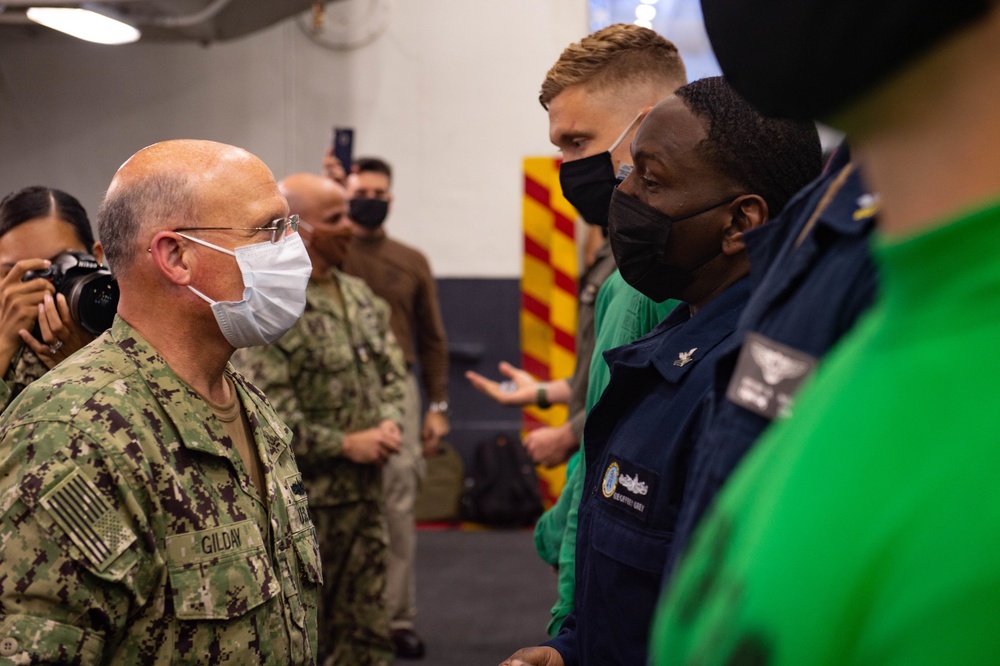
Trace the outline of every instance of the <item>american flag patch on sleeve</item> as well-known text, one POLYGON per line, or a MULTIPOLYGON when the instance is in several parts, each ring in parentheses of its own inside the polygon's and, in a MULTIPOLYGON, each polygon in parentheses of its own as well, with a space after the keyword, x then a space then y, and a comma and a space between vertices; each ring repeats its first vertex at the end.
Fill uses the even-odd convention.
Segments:
POLYGON ((79 469, 75 469, 52 490, 39 501, 75 544, 96 567, 99 571, 103 571, 135 541, 136 535, 129 530, 105 497, 99 490, 79 469))

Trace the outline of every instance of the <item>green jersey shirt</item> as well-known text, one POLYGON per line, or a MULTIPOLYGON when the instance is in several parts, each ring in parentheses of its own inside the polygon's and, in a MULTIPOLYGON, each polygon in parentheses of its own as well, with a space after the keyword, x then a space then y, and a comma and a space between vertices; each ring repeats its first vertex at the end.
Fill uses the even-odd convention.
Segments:
MULTIPOLYGON (((629 285, 616 269, 603 283, 597 295, 595 311, 595 346, 589 369, 589 380, 585 406, 587 414, 601 397, 610 379, 610 371, 603 357, 605 351, 633 342, 651 331, 678 305, 678 301, 671 299, 658 304, 629 285)), ((559 597, 551 611, 552 616, 546 631, 553 637, 558 634, 563 621, 573 608, 575 584, 576 538, 578 511, 583 488, 586 467, 582 445, 567 464, 567 480, 556 506, 544 514, 536 527, 535 539, 539 552, 547 563, 557 566, 559 597)))
POLYGON ((994 664, 1000 654, 1000 411, 1000 205, 995 205, 901 242, 881 241, 874 250, 883 278, 882 292, 873 310, 829 358, 801 399, 793 418, 774 427, 741 466, 702 525, 663 601, 653 628, 653 655, 657 664, 994 664))

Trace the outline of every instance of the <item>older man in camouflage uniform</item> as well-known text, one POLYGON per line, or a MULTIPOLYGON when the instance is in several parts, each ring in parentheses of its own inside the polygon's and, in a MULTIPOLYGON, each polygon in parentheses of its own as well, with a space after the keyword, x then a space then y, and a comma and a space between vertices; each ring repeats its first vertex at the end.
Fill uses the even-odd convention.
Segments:
POLYGON ((311 511, 319 532, 325 580, 320 603, 320 656, 323 663, 356 666, 391 663, 393 655, 385 606, 387 541, 382 510, 381 465, 400 448, 405 369, 402 353, 389 327, 389 307, 360 280, 346 275, 336 268, 344 259, 351 237, 344 189, 331 180, 310 174, 295 174, 279 183, 292 211, 300 215, 302 235, 313 263, 305 313, 295 327, 272 346, 243 350, 236 360, 255 384, 263 390, 293 431, 293 446, 305 479, 311 511))
POLYGON ((141 150, 122 166, 112 182, 99 217, 99 230, 110 265, 120 280, 119 314, 110 330, 29 387, 14 402, 0 422, 0 663, 161 664, 231 663, 254 664, 315 664, 316 642, 315 608, 321 576, 317 543, 290 443, 291 435, 264 398, 227 364, 234 348, 209 306, 189 285, 221 300, 239 301, 245 285, 236 261, 189 239, 199 236, 221 247, 266 246, 286 225, 287 206, 264 163, 243 150, 211 142, 174 140, 141 150))

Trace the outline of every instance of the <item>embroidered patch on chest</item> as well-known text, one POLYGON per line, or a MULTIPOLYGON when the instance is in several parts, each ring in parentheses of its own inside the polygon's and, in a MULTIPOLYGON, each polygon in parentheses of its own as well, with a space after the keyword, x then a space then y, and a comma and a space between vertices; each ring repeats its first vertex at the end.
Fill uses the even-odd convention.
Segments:
POLYGON ((626 461, 616 456, 610 456, 601 481, 601 496, 605 502, 634 515, 645 521, 651 513, 652 506, 659 475, 649 469, 626 461))
POLYGON ((289 490, 283 493, 285 495, 289 516, 289 520, 293 534, 301 531, 312 527, 312 523, 308 509, 308 496, 301 474, 295 474, 285 478, 282 485, 289 490))

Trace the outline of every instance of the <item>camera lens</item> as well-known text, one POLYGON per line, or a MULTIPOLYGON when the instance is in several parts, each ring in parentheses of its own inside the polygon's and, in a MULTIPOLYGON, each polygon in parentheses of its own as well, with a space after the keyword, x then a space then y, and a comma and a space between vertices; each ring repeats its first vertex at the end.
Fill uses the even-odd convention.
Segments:
POLYGON ((119 296, 117 281, 105 270, 95 272, 69 278, 61 286, 70 308, 72 318, 93 335, 99 335, 110 327, 116 313, 119 296))

